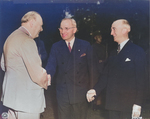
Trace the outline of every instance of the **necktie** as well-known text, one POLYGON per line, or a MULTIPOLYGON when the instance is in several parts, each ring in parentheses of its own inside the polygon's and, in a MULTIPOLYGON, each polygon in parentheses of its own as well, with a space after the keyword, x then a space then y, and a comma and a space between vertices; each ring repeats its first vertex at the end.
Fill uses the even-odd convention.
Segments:
POLYGON ((120 50, 120 44, 118 44, 118 48, 117 51, 119 54, 120 50))
POLYGON ((68 42, 68 48, 71 53, 71 49, 70 42, 68 42))

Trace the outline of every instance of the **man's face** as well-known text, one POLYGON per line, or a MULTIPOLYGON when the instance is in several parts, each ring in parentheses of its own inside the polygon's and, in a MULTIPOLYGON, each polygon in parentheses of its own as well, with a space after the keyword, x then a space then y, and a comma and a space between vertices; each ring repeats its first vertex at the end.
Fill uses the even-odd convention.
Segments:
POLYGON ((118 44, 121 39, 123 34, 122 35, 123 26, 122 21, 116 21, 112 24, 111 29, 111 35, 113 35, 115 43, 116 41, 118 44))
POLYGON ((59 32, 60 30, 60 34, 63 40, 65 40, 69 42, 70 41, 74 38, 74 35, 77 29, 73 26, 71 21, 69 20, 63 20, 60 25, 59 32))
POLYGON ((32 37, 34 38, 38 37, 40 32, 43 31, 42 24, 43 26, 43 22, 41 16, 37 15, 37 17, 35 21, 34 19, 33 28, 33 32, 32 37))

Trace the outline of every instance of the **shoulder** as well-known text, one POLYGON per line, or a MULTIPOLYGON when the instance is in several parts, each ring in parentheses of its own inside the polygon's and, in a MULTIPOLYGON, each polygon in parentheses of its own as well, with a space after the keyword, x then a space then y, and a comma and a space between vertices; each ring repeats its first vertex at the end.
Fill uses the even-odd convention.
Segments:
POLYGON ((144 54, 144 49, 141 47, 137 45, 130 41, 128 48, 129 47, 133 52, 137 51, 135 52, 143 52, 144 54))
POLYGON ((56 47, 60 46, 66 42, 63 40, 59 40, 61 41, 56 42, 51 46, 56 47))
POLYGON ((7 41, 9 41, 9 43, 13 44, 17 44, 18 47, 24 47, 29 46, 33 44, 35 44, 34 40, 26 34, 20 30, 18 29, 16 30, 10 34, 8 38, 7 37, 7 41))
POLYGON ((88 41, 76 38, 74 39, 77 40, 77 41, 82 43, 89 44, 89 42, 88 41))
POLYGON ((81 45, 86 46, 91 46, 89 42, 81 39, 75 38, 76 42, 81 45))

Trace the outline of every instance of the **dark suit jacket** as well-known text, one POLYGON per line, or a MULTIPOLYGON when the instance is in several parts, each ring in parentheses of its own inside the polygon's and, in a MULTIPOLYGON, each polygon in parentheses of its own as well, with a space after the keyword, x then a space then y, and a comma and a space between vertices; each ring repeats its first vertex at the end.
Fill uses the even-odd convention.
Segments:
POLYGON ((42 61, 45 61, 47 58, 47 52, 45 48, 44 42, 39 38, 39 37, 35 39, 36 44, 38 49, 38 52, 40 56, 42 61))
POLYGON ((105 86, 106 86, 106 109, 110 110, 125 111, 131 111, 132 109, 133 104, 142 105, 144 98, 146 77, 145 72, 146 74, 146 61, 145 54, 142 48, 134 44, 130 41, 129 40, 117 56, 117 54, 116 50, 115 53, 112 53, 108 60, 107 67, 106 65, 105 70, 99 81, 95 87, 94 89, 95 89, 97 93, 98 95, 105 86))
POLYGON ((47 60, 48 57, 47 52, 45 48, 44 42, 39 38, 41 37, 36 38, 34 39, 36 43, 38 50, 38 52, 42 61, 42 67, 45 67, 47 60))
POLYGON ((53 77, 55 73, 56 82, 56 86, 57 96, 58 101, 60 100, 64 100, 68 101, 73 104, 74 103, 82 102, 86 100, 86 93, 89 87, 91 72, 92 69, 91 64, 91 44, 86 41, 75 38, 74 44, 72 49, 71 54, 69 51, 65 41, 63 40, 60 41, 54 44, 53 45, 51 49, 50 55, 48 61, 48 63, 46 67, 47 72, 53 77))

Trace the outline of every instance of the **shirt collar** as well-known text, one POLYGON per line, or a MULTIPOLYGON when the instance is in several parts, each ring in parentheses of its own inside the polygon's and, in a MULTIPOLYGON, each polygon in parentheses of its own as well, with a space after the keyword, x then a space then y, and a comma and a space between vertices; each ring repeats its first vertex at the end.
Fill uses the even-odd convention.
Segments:
POLYGON ((27 31, 30 37, 32 38, 32 36, 30 32, 29 33, 28 29, 23 26, 20 26, 23 28, 27 31))
MULTIPOLYGON (((72 48, 75 40, 75 36, 70 42, 71 49, 72 48)), ((70 43, 67 41, 65 41, 68 47, 68 43, 70 43)))
POLYGON ((121 43, 120 44, 120 51, 124 46, 129 40, 130 39, 128 39, 126 40, 121 43))

